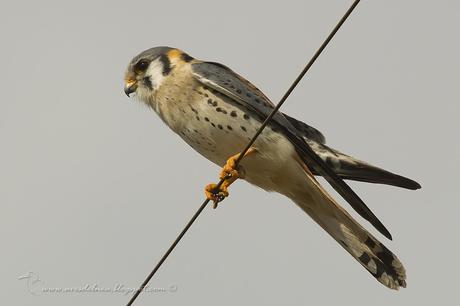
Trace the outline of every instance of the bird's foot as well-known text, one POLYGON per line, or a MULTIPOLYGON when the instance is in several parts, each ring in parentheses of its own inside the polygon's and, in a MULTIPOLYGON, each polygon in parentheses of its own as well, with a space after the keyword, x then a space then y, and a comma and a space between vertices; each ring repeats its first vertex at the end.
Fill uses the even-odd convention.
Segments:
MULTIPOLYGON (((216 184, 210 184, 205 187, 205 192, 207 199, 213 201, 213 209, 217 208, 218 203, 222 201, 229 196, 228 187, 235 181, 239 178, 244 178, 245 172, 241 167, 237 167, 236 162, 240 154, 236 154, 228 159, 225 165, 222 169, 220 174, 220 178, 224 182, 219 186, 216 184)), ((256 151, 254 148, 250 148, 246 153, 245 156, 249 155, 256 151)))
POLYGON ((232 157, 228 159, 226 165, 222 169, 220 175, 220 179, 224 181, 222 183, 219 187, 217 184, 208 184, 205 188, 205 194, 208 199, 213 201, 213 209, 217 208, 218 203, 222 201, 229 196, 228 187, 241 176, 240 171, 238 171, 235 162, 237 157, 232 157))
POLYGON ((205 192, 207 199, 213 201, 213 209, 217 208, 218 203, 224 200, 229 195, 228 188, 226 188, 223 184, 219 187, 217 187, 217 184, 208 184, 205 188, 205 192))

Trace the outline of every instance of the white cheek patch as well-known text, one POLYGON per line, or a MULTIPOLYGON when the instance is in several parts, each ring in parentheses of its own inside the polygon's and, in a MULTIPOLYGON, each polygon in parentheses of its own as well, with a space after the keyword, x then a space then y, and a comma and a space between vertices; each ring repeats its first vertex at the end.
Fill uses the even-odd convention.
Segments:
POLYGON ((159 58, 153 61, 152 61, 145 75, 149 77, 151 81, 154 90, 158 89, 165 77, 163 74, 163 70, 164 66, 160 60, 159 58))

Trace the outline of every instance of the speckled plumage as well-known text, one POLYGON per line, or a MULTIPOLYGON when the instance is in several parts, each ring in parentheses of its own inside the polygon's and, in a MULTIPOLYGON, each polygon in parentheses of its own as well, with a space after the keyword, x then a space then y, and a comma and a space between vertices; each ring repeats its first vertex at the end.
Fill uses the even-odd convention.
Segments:
MULTIPOLYGON (((342 208, 332 198, 316 180, 311 173, 324 176, 331 184, 352 206, 357 211, 387 237, 392 238, 384 226, 340 177, 351 179, 390 184, 412 189, 420 188, 418 184, 410 180, 360 161, 326 146, 324 136, 318 131, 302 122, 278 112, 253 145, 256 153, 244 158, 240 165, 246 174, 245 180, 266 190, 280 193, 290 198, 307 213, 383 284, 393 289, 405 286, 405 270, 395 255, 362 227, 342 208)), ((128 67, 125 78, 127 94, 135 91, 139 99, 149 105, 172 130, 204 157, 221 166, 225 164, 228 158, 241 151, 258 129, 265 118, 273 110, 273 105, 267 97, 251 83, 221 64, 199 61, 177 49, 161 47, 147 50, 134 58, 128 67)))

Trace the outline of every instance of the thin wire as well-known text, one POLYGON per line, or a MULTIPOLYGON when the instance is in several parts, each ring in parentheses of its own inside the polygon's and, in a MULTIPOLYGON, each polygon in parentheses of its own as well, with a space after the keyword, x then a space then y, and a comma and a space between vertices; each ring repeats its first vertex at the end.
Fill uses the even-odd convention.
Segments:
MULTIPOLYGON (((254 143, 259 135, 260 135, 269 122, 278 111, 298 84, 318 58, 335 35, 360 2, 360 0, 355 0, 354 2, 337 24, 323 43, 310 60, 302 71, 289 88, 270 114, 262 124, 256 133, 247 145, 241 152, 237 159, 235 161, 236 167, 240 163, 246 153, 254 143)), ((168 249, 154 268, 139 288, 134 294, 126 306, 131 306, 158 270, 192 225, 210 201, 208 198, 201 205, 172 244, 168 249)), ((220 180, 215 189, 217 189, 222 185, 226 178, 220 180)))
POLYGON ((353 11, 360 1, 361 0, 356 0, 335 27, 320 47, 316 52, 308 63, 281 99, 270 114, 265 120, 261 126, 251 140, 243 150, 235 162, 236 166, 238 165, 246 153, 254 143, 256 139, 262 132, 269 122, 278 111, 301 80, 309 70, 332 39, 353 11))
POLYGON ((132 305, 135 300, 144 289, 148 283, 160 267, 182 238, 188 230, 204 209, 209 202, 209 199, 206 199, 187 224, 181 232, 176 239, 168 249, 157 264, 152 271, 147 277, 140 287, 136 291, 130 300, 127 305, 128 306, 132 305))

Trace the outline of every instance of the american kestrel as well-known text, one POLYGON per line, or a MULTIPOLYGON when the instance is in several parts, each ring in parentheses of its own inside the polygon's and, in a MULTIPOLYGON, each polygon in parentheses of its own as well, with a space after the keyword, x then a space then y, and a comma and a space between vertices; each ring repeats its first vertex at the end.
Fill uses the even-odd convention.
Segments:
POLYGON ((217 201, 228 195, 228 186, 239 177, 268 191, 275 191, 288 197, 294 202, 326 231, 381 283, 393 289, 406 286, 406 272, 398 258, 348 214, 326 191, 313 176, 321 175, 347 200, 356 211, 378 229, 382 234, 391 240, 391 234, 370 210, 342 179, 393 185, 410 189, 419 189, 420 185, 416 182, 371 165, 326 146, 324 136, 316 129, 279 111, 249 150, 239 166, 235 168, 235 159, 259 128, 274 107, 273 103, 254 85, 224 65, 217 63, 198 60, 175 48, 155 47, 141 53, 132 59, 125 74, 125 93, 129 96, 132 92, 143 102, 153 109, 168 126, 200 154, 223 168, 221 178, 227 179, 218 191, 213 184, 204 188, 208 198, 217 201))

